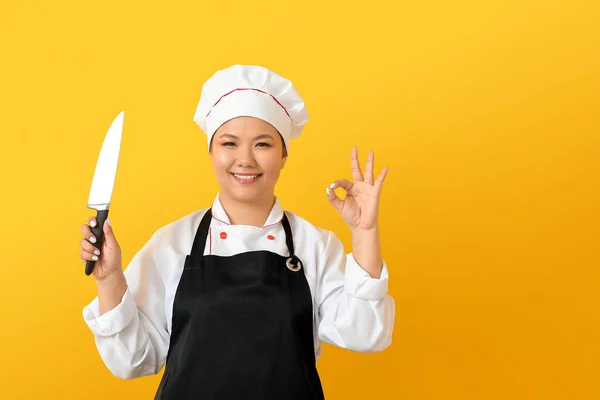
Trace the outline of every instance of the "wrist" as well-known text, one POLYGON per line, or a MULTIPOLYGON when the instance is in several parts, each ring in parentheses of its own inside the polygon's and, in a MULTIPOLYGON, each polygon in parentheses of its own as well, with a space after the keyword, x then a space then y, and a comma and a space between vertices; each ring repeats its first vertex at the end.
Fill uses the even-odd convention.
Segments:
POLYGON ((127 289, 127 283, 122 270, 108 275, 102 279, 96 280, 99 303, 100 313, 102 315, 113 309, 120 304, 127 289))
POLYGON ((351 229, 351 233, 354 234, 370 234, 377 233, 379 232, 378 225, 374 225, 373 227, 368 228, 352 227, 351 229))
POLYGON ((102 287, 113 287, 121 285, 125 280, 124 274, 122 270, 119 270, 112 273, 106 275, 100 278, 96 277, 95 280, 96 284, 99 288, 102 287))

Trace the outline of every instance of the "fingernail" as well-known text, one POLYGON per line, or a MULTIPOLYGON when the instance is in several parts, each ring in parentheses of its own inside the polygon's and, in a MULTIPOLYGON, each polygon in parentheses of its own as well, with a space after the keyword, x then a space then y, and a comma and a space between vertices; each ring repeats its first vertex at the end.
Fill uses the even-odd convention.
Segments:
POLYGON ((330 188, 328 187, 326 187, 326 192, 328 196, 330 192, 330 188))
POLYGON ((335 183, 332 183, 329 187, 333 189, 334 187, 335 189, 335 183))
POLYGON ((96 221, 94 220, 93 219, 90 223, 91 227, 96 227, 96 221))
POLYGON ((93 257, 92 255, 92 260, 95 261, 99 260, 98 259, 98 258, 95 254, 93 257))
POLYGON ((110 219, 107 218, 107 222, 109 226, 111 226, 111 222, 110 219))
POLYGON ((99 250, 95 250, 94 253, 95 254, 99 256, 100 255, 100 251, 99 250))
POLYGON ((92 243, 96 243, 96 238, 92 236, 92 237, 89 238, 89 241, 92 243))

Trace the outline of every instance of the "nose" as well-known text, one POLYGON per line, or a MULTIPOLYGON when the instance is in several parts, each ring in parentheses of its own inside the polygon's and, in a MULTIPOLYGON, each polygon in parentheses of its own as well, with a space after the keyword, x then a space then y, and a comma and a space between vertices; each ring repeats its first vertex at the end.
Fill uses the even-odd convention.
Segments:
POLYGON ((256 161, 254 155, 252 146, 240 146, 237 156, 237 163, 239 167, 252 168, 256 166, 256 161))

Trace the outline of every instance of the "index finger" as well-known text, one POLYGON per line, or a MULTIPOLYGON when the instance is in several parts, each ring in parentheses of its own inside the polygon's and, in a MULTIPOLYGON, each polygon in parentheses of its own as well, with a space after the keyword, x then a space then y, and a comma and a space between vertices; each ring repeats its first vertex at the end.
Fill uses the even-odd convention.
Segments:
POLYGON ((95 217, 92 217, 88 218, 88 224, 81 225, 80 230, 80 232, 85 236, 83 237, 89 238, 92 233, 90 227, 95 227, 97 223, 95 217))

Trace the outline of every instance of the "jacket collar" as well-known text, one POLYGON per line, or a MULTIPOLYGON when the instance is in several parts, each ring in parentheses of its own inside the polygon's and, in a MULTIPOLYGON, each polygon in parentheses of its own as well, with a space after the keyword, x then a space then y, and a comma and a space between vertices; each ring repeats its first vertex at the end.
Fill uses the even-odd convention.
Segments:
MULTIPOLYGON (((283 219, 283 210, 276 195, 274 204, 268 217, 266 221, 262 227, 265 228, 278 223, 283 219)), ((223 207, 222 203, 220 201, 220 194, 217 195, 212 205, 212 217, 217 220, 228 225, 231 225, 229 218, 223 207)))

